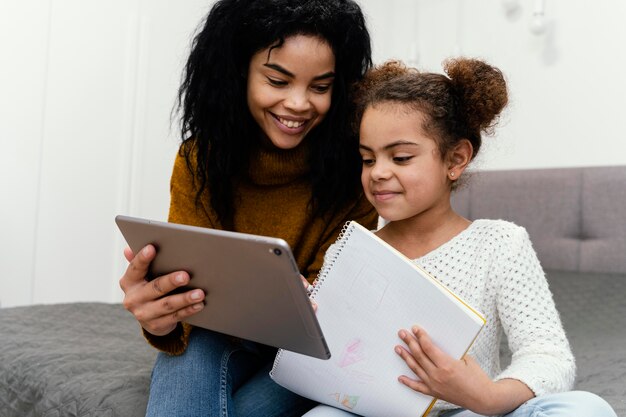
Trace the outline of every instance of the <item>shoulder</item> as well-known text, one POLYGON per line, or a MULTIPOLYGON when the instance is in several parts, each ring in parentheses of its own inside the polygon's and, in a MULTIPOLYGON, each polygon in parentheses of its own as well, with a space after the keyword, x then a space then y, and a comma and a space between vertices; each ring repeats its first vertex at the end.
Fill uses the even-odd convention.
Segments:
POLYGON ((478 219, 473 221, 470 227, 471 233, 467 240, 474 241, 476 245, 499 259, 505 259, 516 256, 523 252, 532 251, 532 244, 525 228, 507 220, 478 219))
POLYGON ((172 181, 188 180, 193 176, 196 170, 197 164, 196 158, 197 152, 194 141, 186 141, 181 144, 175 156, 172 177, 172 181))
POLYGON ((512 269, 517 273, 528 274, 534 276, 544 276, 531 241, 525 228, 509 221, 499 220, 479 220, 477 226, 484 229, 483 238, 483 248, 489 248, 490 257, 492 257, 493 267, 500 269, 501 277, 510 277, 516 274, 511 274, 512 269))
POLYGON ((528 238, 528 234, 525 228, 509 221, 503 220, 481 219, 473 220, 472 227, 475 233, 483 234, 488 239, 502 242, 523 240, 528 238))

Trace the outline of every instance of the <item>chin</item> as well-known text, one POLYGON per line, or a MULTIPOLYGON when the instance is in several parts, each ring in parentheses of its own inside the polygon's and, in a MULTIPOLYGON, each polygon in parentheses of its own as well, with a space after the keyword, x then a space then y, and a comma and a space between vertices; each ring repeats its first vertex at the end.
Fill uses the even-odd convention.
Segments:
POLYGON ((302 142, 302 140, 298 140, 300 141, 272 141, 272 144, 277 148, 284 150, 288 150, 293 149, 299 146, 302 142))
POLYGON ((295 148, 301 144, 306 136, 306 132, 302 134, 297 136, 291 136, 281 135, 269 138, 270 142, 276 147, 280 149, 287 150, 295 148))
POLYGON ((400 213, 382 210, 377 210, 379 216, 385 220, 385 222, 395 222, 404 220, 409 218, 412 216, 409 216, 405 213, 400 213))

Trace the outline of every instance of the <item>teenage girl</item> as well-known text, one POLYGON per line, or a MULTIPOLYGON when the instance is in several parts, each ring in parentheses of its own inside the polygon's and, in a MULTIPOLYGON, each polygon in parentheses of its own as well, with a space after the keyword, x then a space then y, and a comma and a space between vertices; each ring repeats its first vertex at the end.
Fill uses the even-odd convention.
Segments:
MULTIPOLYGON (((432 412, 433 416, 458 417, 504 415, 510 417, 570 417, 574 416, 615 417, 615 413, 604 400, 591 393, 571 391, 575 376, 575 363, 542 269, 524 228, 503 220, 467 220, 451 208, 450 196, 481 147, 481 132, 490 132, 507 102, 506 82, 499 70, 479 60, 457 59, 446 62, 446 75, 419 72, 393 61, 373 70, 366 76, 357 95, 357 124, 360 128, 360 150, 362 157, 362 183, 367 197, 387 224, 376 234, 430 273, 484 315, 487 323, 466 356, 457 361, 437 348, 418 322, 412 329, 399 329, 399 344, 391 347, 406 363, 413 373, 397 377, 398 381, 414 391, 439 398, 432 412), (500 341, 503 333, 507 335, 513 362, 502 370, 499 359, 500 341)), ((342 410, 319 406, 306 415, 350 415, 342 410)))
MULTIPOLYGON (((278 237, 289 242, 303 276, 314 280, 323 261, 323 254, 349 219, 374 227, 378 215, 362 193, 357 137, 349 125, 354 109, 349 90, 371 65, 370 39, 361 10, 353 0, 220 0, 213 6, 193 42, 179 93, 183 142, 175 162, 171 182, 170 222, 278 237)), ((201 310, 212 297, 198 290, 168 296, 171 291, 189 282, 189 275, 182 270, 146 282, 147 267, 157 254, 151 245, 136 253, 124 252, 130 263, 119 283, 125 293, 124 305, 138 320, 148 341, 160 351, 153 371, 147 416, 279 416, 300 415, 314 404, 276 385, 268 375, 276 349, 183 324, 181 320, 201 310)))

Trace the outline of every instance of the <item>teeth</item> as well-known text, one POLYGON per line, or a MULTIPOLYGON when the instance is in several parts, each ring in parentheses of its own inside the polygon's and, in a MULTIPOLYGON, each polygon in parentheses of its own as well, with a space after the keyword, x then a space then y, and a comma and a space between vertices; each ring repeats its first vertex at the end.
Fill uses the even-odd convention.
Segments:
POLYGON ((278 117, 278 119, 280 122, 282 124, 288 127, 289 128, 297 128, 301 126, 306 122, 302 121, 296 121, 284 119, 280 117, 278 117))

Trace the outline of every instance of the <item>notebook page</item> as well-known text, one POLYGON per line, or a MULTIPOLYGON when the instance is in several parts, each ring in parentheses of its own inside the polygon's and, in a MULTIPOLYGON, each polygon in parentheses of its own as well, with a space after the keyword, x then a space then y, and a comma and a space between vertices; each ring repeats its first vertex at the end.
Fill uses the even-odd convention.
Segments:
POLYGON ((295 392, 320 402, 366 416, 422 416, 429 408, 434 399, 415 392, 397 381, 397 377, 403 374, 413 376, 412 371, 394 351, 394 345, 402 343, 396 334, 400 328, 410 329, 415 323, 425 329, 437 345, 453 357, 460 358, 467 350, 485 322, 479 315, 400 254, 357 223, 351 222, 331 256, 335 258, 321 276, 314 297, 318 305, 317 316, 331 352, 331 358, 325 361, 285 351, 279 353, 272 375, 276 382, 295 392))

